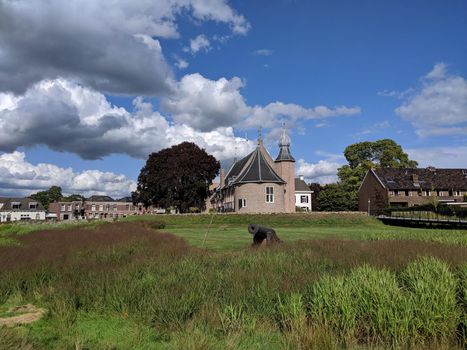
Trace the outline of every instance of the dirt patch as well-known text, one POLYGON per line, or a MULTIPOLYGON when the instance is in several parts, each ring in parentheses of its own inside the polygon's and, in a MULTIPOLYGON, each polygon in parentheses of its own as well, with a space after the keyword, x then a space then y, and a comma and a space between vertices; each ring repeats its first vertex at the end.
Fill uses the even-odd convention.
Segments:
POLYGON ((46 309, 38 308, 31 304, 19 306, 17 307, 11 308, 6 312, 15 314, 15 316, 7 317, 0 318, 0 326, 4 326, 11 327, 16 325, 25 324, 29 324, 34 322, 42 318, 46 311, 46 309))

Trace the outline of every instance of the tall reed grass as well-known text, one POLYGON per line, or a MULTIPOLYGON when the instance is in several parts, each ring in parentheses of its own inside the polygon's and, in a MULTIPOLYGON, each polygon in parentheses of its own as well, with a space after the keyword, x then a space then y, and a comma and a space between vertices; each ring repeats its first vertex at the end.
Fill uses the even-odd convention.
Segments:
POLYGON ((126 223, 98 226, 95 230, 57 231, 23 238, 24 247, 4 247, 0 256, 0 266, 9 266, 0 270, 0 304, 17 304, 31 302, 48 310, 47 316, 36 324, 18 329, 0 329, 0 347, 29 346, 33 348, 56 349, 70 348, 117 349, 133 344, 134 348, 201 349, 335 349, 344 347, 423 348, 428 346, 461 348, 465 345, 467 266, 463 247, 451 247, 447 250, 434 244, 398 242, 359 242, 336 240, 324 240, 283 245, 277 248, 217 253, 192 248, 183 240, 172 235, 156 233, 144 224, 126 223), (13 258, 27 257, 31 262, 11 264, 13 258), (124 338, 119 331, 109 331, 120 328, 127 334, 124 338), (397 253, 385 254, 388 248, 397 253))

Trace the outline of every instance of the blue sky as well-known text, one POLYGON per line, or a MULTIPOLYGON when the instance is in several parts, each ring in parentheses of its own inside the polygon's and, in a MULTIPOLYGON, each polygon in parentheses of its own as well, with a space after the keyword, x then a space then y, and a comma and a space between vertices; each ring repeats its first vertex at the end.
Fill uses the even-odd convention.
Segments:
POLYGON ((312 1, 286 0, 228 1, 220 0, 134 1, 118 0, 111 9, 103 2, 73 0, 65 3, 54 0, 45 5, 29 0, 18 1, 0 0, 6 21, 0 28, 0 195, 25 195, 58 183, 68 193, 104 193, 121 197, 133 189, 138 173, 149 153, 185 140, 194 141, 220 159, 228 167, 234 156, 241 156, 253 148, 258 126, 263 126, 266 142, 273 156, 277 153, 276 139, 282 123, 286 123, 292 138, 297 170, 310 181, 327 182, 335 181, 336 168, 345 162, 342 156, 345 147, 355 142, 390 138, 401 144, 421 166, 467 167, 467 1, 312 1))

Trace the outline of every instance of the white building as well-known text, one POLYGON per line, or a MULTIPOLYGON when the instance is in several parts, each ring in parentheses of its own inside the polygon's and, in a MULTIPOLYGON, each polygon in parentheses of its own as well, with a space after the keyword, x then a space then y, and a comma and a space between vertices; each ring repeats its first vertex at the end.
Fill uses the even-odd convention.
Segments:
POLYGON ((37 201, 30 198, 0 198, 0 222, 12 222, 16 221, 37 220, 45 220, 46 216, 46 211, 41 203, 37 201))
POLYGON ((303 176, 298 177, 300 178, 295 178, 295 206, 302 209, 306 211, 312 211, 312 195, 313 191, 311 191, 309 187, 305 182, 303 176))

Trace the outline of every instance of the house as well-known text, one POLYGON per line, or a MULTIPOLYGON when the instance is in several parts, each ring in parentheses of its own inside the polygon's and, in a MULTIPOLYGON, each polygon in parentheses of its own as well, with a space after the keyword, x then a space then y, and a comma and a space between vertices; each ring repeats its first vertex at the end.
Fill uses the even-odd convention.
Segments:
POLYGON ((211 201, 213 205, 218 211, 225 212, 248 213, 280 213, 295 212, 295 180, 294 159, 290 152, 291 141, 284 128, 279 141, 279 154, 274 161, 264 146, 261 136, 258 137, 256 149, 245 157, 234 162, 226 174, 221 170, 220 184, 211 201))
POLYGON ((49 204, 48 213, 57 215, 55 217, 57 221, 64 221, 78 219, 85 219, 85 213, 84 202, 80 201, 70 201, 68 202, 54 202, 49 204))
POLYGON ((377 214, 381 213, 383 209, 389 206, 397 207, 400 206, 406 207, 431 203, 435 201, 447 203, 459 203, 464 201, 464 198, 467 194, 467 169, 439 169, 432 167, 426 168, 386 168, 370 169, 366 174, 358 192, 359 206, 359 210, 368 212, 372 214, 377 214))
POLYGON ((108 196, 102 196, 94 195, 85 200, 85 214, 86 218, 91 219, 109 219, 128 216, 132 215, 143 214, 143 209, 142 205, 133 205, 131 198, 127 197, 120 200, 115 200, 108 196))
POLYGON ((312 194, 313 192, 307 184, 306 184, 302 175, 300 175, 299 178, 295 178, 295 205, 296 207, 306 211, 312 211, 312 194))
POLYGON ((53 216, 57 221, 61 221, 85 219, 115 219, 132 215, 153 214, 158 214, 165 213, 165 210, 159 208, 151 207, 145 208, 140 202, 138 205, 134 205, 131 197, 126 197, 116 200, 111 197, 102 195, 94 195, 83 201, 64 201, 51 203, 49 206, 49 215, 53 216))
POLYGON ((45 220, 46 215, 46 211, 42 204, 34 199, 28 198, 0 198, 0 222, 24 221, 29 220, 45 220))

